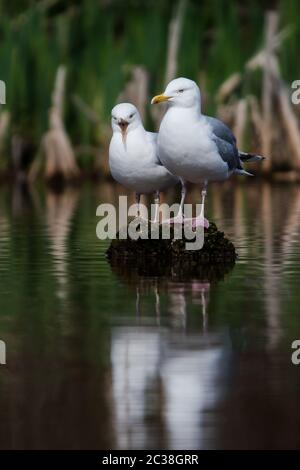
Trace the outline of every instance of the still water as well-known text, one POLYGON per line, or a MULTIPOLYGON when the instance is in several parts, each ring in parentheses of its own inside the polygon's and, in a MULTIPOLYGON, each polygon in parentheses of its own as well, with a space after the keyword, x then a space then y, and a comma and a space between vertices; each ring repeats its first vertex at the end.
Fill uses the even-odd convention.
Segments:
MULTIPOLYGON (((0 188, 0 337, 7 344, 7 365, 0 365, 0 447, 11 449, 87 449, 122 449, 300 448, 300 367, 291 364, 291 342, 300 337, 300 185, 272 185, 255 181, 247 184, 228 183, 209 187, 208 214, 235 244, 239 255, 236 265, 221 281, 210 283, 203 278, 182 282, 171 278, 141 277, 111 267, 104 254, 110 243, 96 239, 96 206, 102 202, 116 202, 121 188, 105 182, 57 193, 43 190, 4 186, 0 188)), ((189 201, 196 200, 197 192, 192 190, 189 201)))

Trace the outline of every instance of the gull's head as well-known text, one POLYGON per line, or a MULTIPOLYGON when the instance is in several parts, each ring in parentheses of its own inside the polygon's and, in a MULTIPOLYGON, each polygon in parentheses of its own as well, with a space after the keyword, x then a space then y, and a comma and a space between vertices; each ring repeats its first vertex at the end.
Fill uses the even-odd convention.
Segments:
POLYGON ((140 115, 136 107, 129 103, 122 103, 117 105, 112 109, 111 116, 111 121, 113 132, 120 132, 122 136, 123 143, 126 144, 126 138, 128 133, 132 130, 141 125, 141 120, 140 115))
POLYGON ((171 81, 167 86, 165 90, 162 94, 156 96, 152 99, 151 104, 155 104, 163 102, 167 102, 169 105, 174 106, 188 108, 196 107, 200 107, 201 101, 200 89, 195 82, 189 79, 185 78, 178 78, 171 81))

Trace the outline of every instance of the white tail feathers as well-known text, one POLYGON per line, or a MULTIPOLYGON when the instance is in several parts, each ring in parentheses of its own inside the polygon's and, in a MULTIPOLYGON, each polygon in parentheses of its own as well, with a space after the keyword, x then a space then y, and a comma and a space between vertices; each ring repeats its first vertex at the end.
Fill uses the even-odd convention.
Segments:
POLYGON ((245 170, 241 169, 235 169, 234 172, 236 174, 246 176, 254 176, 254 175, 250 173, 245 170))

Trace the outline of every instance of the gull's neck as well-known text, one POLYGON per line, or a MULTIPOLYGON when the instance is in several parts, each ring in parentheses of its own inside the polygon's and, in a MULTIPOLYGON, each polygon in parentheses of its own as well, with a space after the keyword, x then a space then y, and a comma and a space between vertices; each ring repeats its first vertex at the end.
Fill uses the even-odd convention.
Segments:
POLYGON ((118 144, 121 145, 122 149, 127 153, 135 152, 137 146, 145 145, 147 141, 146 138, 147 132, 144 128, 142 124, 138 124, 137 126, 132 129, 129 130, 126 136, 125 143, 122 137, 121 132, 116 132, 116 136, 118 144))
POLYGON ((136 138, 145 138, 147 132, 142 124, 143 123, 139 123, 132 129, 130 131, 128 134, 128 135, 130 134, 136 138))
POLYGON ((194 121, 199 121, 202 115, 201 111, 201 107, 200 103, 197 103, 197 105, 190 107, 184 107, 173 105, 175 106, 170 106, 167 111, 166 115, 179 118, 183 120, 194 121))

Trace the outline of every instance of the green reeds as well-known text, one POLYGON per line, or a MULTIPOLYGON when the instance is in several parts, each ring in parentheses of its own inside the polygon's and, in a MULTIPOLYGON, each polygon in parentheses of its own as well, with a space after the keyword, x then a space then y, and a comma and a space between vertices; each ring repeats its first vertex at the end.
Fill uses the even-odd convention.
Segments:
MULTIPOLYGON (((65 100, 65 125, 74 147, 102 146, 107 134, 107 126, 95 125, 75 106, 73 97, 77 96, 99 116, 99 122, 109 124, 110 111, 120 93, 124 88, 133 67, 142 65, 149 75, 149 97, 163 88, 166 74, 168 35, 170 22, 174 12, 174 2, 170 0, 156 1, 124 1, 118 0, 93 2, 86 0, 75 2, 48 0, 37 2, 13 2, 12 6, 2 0, 0 4, 0 78, 7 83, 7 103, 4 107, 11 115, 7 153, 9 159, 10 141, 15 133, 34 143, 37 149, 48 126, 48 113, 56 72, 60 64, 64 64, 68 71, 65 100)), ((195 79, 203 86, 204 110, 208 113, 216 113, 216 93, 222 83, 233 73, 241 72, 249 59, 261 48, 264 38, 264 20, 265 8, 260 0, 253 0, 244 5, 240 1, 228 2, 224 0, 202 1, 187 0, 178 53, 177 74, 195 79)), ((280 16, 280 31, 287 25, 291 27, 291 33, 282 45, 279 56, 282 75, 287 83, 300 77, 300 68, 298 48, 300 41, 300 23, 297 0, 280 0, 278 9, 280 16)), ((253 95, 260 101, 260 71, 245 81, 234 91, 241 98, 247 95, 253 95)), ((79 153, 78 159, 79 165, 84 168, 94 163, 79 153)), ((153 129, 154 125, 147 111, 147 126, 153 129)))

